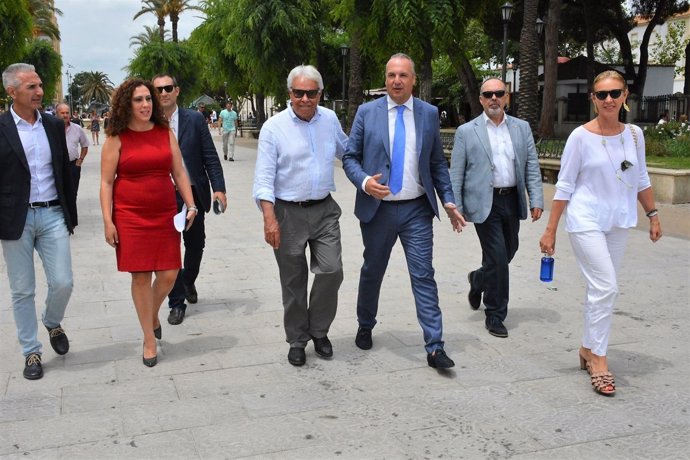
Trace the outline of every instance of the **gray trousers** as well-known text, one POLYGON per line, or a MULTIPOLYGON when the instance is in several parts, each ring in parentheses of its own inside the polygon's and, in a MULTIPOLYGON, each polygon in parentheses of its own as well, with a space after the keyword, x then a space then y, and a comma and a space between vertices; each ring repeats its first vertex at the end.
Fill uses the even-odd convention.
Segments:
POLYGON ((284 325, 287 342, 293 347, 305 347, 311 337, 321 338, 326 336, 336 313, 339 288, 343 280, 341 239, 339 221, 341 210, 338 204, 330 196, 323 202, 307 207, 277 199, 274 208, 280 228, 280 247, 274 251, 279 270, 284 310, 284 325), (308 300, 307 298, 308 274, 306 251, 309 245, 311 272, 315 274, 308 300))

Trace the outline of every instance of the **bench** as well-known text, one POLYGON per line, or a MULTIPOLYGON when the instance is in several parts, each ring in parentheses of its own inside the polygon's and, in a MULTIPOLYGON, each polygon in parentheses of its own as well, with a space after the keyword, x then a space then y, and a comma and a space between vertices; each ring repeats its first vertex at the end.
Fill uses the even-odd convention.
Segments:
POLYGON ((539 160, 540 168, 543 182, 551 184, 555 184, 560 170, 560 160, 566 141, 562 139, 548 138, 540 138, 536 143, 536 147, 539 160))

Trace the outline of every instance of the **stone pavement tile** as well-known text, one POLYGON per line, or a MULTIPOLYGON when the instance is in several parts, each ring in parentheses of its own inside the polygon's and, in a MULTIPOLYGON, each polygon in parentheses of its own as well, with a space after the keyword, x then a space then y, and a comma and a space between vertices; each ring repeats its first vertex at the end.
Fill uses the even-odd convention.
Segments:
POLYGON ((490 424, 479 424, 466 419, 455 421, 442 426, 396 433, 392 435, 397 441, 399 448, 404 451, 408 458, 449 458, 453 459, 504 458, 509 458, 518 453, 541 448, 540 444, 530 439, 517 426, 498 420, 494 421, 490 424))
POLYGON ((41 450, 30 449, 23 451, 19 451, 16 453, 4 455, 0 454, 0 459, 5 460, 25 460, 29 455, 31 459, 36 459, 43 460, 41 459, 52 460, 58 458, 58 448, 50 448, 46 449, 39 449, 41 450))
POLYGON ((61 399, 60 395, 54 395, 35 393, 27 393, 19 395, 6 397, 0 399, 0 423, 24 420, 30 420, 35 418, 55 416, 60 415, 61 403, 61 399))
MULTIPOLYGON (((12 374, 7 390, 7 396, 18 396, 33 395, 42 393, 62 396, 61 392, 64 387, 91 384, 105 384, 116 380, 115 362, 101 362, 54 367, 51 361, 43 361, 44 375, 42 379, 29 382, 23 378, 21 371, 12 374)), ((63 358, 56 358, 57 361, 63 358)))
POLYGON ((245 391, 235 396, 242 404, 247 414, 253 418, 269 417, 282 415, 306 413, 317 410, 327 409, 335 412, 346 398, 345 392, 339 391, 337 382, 325 379, 317 382, 300 382, 299 385, 293 384, 279 384, 273 383, 257 384, 250 390, 245 391))
POLYGON ((254 456, 242 457, 243 460, 293 460, 318 459, 362 460, 410 458, 398 445, 396 440, 386 435, 379 435, 378 439, 367 442, 360 438, 337 439, 327 445, 315 446, 281 451, 268 454, 264 453, 254 456))
MULTIPOLYGON (((374 400, 379 401, 383 406, 391 401, 407 401, 411 403, 424 405, 427 395, 452 394, 463 389, 463 385, 459 380, 457 373, 453 370, 447 371, 439 371, 430 368, 424 363, 424 367, 377 374, 357 375, 347 379, 338 379, 337 384, 338 390, 348 394, 350 398, 355 400, 362 399, 368 405, 374 400)), ((362 403, 358 402, 355 407, 362 403)))
POLYGON ((122 423, 117 411, 107 410, 75 414, 62 414, 58 416, 39 417, 30 420, 0 423, 0 454, 6 454, 52 448, 71 445, 71 444, 102 440, 122 436, 122 423))
POLYGON ((140 356, 129 359, 122 359, 115 362, 115 366, 118 382, 136 381, 142 379, 153 377, 160 377, 167 376, 219 369, 221 366, 215 354, 210 352, 201 354, 184 354, 172 353, 163 342, 159 347, 158 358, 158 365, 152 368, 145 367, 140 356))
POLYGON ((599 397, 588 404, 556 408, 545 406, 539 411, 535 410, 514 413, 503 419, 520 427, 528 436, 541 444, 546 448, 554 448, 574 444, 627 436, 659 430, 665 426, 663 422, 657 418, 650 417, 645 413, 637 411, 637 407, 622 407, 618 396, 606 399, 602 396, 595 395, 599 397))
POLYGON ((221 368, 250 367, 278 363, 286 359, 287 353, 287 344, 280 346, 272 343, 260 343, 256 345, 242 346, 236 346, 231 348, 215 350, 209 352, 214 355, 220 364, 221 368))
POLYGON ((221 397, 228 395, 235 395, 250 390, 258 384, 269 382, 279 384, 287 378, 291 378, 291 372, 286 373, 286 369, 293 368, 292 372, 296 373, 305 370, 297 369, 285 362, 285 364, 271 364, 267 365, 235 368, 175 375, 171 377, 175 385, 179 399, 183 400, 205 398, 216 396, 221 397))
POLYGON ((546 460, 555 458, 565 460, 595 459, 624 460, 637 459, 641 460, 674 459, 687 458, 687 447, 690 443, 690 430, 658 430, 651 432, 616 438, 608 438, 601 440, 571 445, 547 450, 530 452, 512 457, 516 460, 546 460))
POLYGON ((11 376, 11 372, 0 372, 0 397, 2 397, 5 395, 8 385, 9 380, 11 376))
POLYGON ((200 458, 194 442, 194 437, 189 430, 178 430, 131 437, 120 437, 61 447, 58 450, 58 457, 66 459, 125 459, 139 460, 159 458, 164 459, 175 459, 186 460, 200 458))
POLYGON ((238 398, 233 395, 223 397, 202 398, 190 400, 163 402, 155 402, 120 408, 119 412, 122 418, 125 436, 133 436, 186 429, 226 423, 228 419, 240 418, 245 419, 247 414, 238 398))
POLYGON ((321 447, 332 444, 333 439, 325 426, 317 421, 309 418, 304 414, 266 417, 256 420, 242 418, 238 417, 230 418, 223 424, 192 429, 200 457, 205 459, 226 458, 238 458, 255 455, 262 455, 282 452, 300 448, 321 447), (249 438, 253 442, 246 442, 249 438))
POLYGON ((141 356, 143 346, 141 341, 130 341, 126 342, 116 342, 100 344, 85 344, 78 349, 72 350, 64 356, 66 366, 72 366, 80 364, 106 362, 106 363, 121 359, 127 359, 136 356, 141 356))
POLYGON ((166 336, 164 331, 162 346, 167 354, 174 355, 184 354, 193 355, 197 355, 204 354, 211 350, 221 349, 252 345, 256 343, 249 331, 243 330, 225 330, 221 327, 212 329, 203 329, 203 332, 196 333, 192 333, 182 336, 170 334, 166 336))
POLYGON ((121 382, 117 381, 101 384, 84 384, 73 386, 66 386, 62 388, 62 413, 67 414, 78 412, 91 412, 110 408, 112 409, 156 402, 176 401, 178 397, 174 384, 170 377, 160 377, 144 378, 133 381, 121 382))
POLYGON ((65 332, 69 338, 71 351, 78 350, 84 345, 106 344, 113 341, 110 327, 95 327, 88 329, 74 329, 70 328, 66 320, 63 325, 65 332))
POLYGON ((545 379, 553 377, 558 377, 560 374, 551 367, 535 361, 532 357, 521 355, 493 358, 485 358, 482 356, 473 355, 475 356, 467 356, 462 362, 462 385, 478 386, 512 382, 524 380, 545 379))

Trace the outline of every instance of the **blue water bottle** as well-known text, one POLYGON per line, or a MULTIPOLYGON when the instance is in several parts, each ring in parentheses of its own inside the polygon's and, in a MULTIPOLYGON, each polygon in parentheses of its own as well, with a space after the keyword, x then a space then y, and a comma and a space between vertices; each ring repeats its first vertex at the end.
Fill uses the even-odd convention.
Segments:
POLYGON ((541 259, 540 276, 540 280, 543 282, 549 282, 553 281, 554 262, 554 258, 545 253, 541 259))

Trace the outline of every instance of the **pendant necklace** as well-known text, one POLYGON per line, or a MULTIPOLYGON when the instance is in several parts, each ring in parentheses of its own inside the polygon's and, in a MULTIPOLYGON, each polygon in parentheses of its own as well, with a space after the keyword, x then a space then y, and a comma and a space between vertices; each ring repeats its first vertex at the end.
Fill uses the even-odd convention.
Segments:
POLYGON ((604 147, 610 162, 612 168, 617 179, 622 183, 628 188, 632 188, 633 186, 624 181, 621 175, 621 171, 628 168, 633 165, 629 162, 627 160, 623 135, 624 128, 619 134, 619 139, 623 149, 624 156, 624 160, 621 164, 621 168, 617 169, 614 165, 613 161, 607 146, 607 141, 604 137, 603 129, 600 122, 599 118, 597 118, 597 123, 600 129, 601 142, 604 147))

